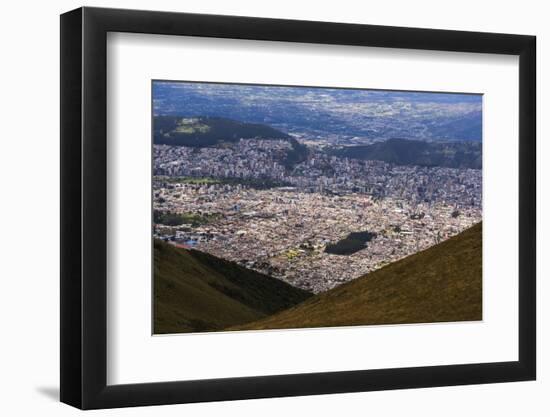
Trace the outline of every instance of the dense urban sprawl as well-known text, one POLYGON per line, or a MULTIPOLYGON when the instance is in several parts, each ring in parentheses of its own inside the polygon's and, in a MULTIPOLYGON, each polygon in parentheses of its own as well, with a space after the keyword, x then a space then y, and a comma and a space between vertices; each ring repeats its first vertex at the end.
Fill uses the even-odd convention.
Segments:
POLYGON ((286 140, 251 140, 240 140, 229 146, 197 148, 181 146, 154 145, 154 161, 153 196, 155 215, 154 236, 185 247, 195 248, 238 263, 283 280, 295 286, 319 293, 449 238, 481 220, 481 170, 411 166, 398 166, 378 161, 366 161, 337 157, 312 147, 306 159, 288 168, 283 161, 291 146, 286 140), (326 247, 345 238, 350 232, 371 232, 374 237, 360 250, 348 255, 326 253, 326 247), (175 222, 158 220, 165 214, 181 217, 175 222))

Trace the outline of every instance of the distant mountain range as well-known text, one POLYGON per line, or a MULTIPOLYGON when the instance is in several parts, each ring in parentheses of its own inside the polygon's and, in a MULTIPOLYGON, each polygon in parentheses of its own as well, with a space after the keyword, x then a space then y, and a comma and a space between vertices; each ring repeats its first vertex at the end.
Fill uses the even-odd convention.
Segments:
POLYGON ((213 116, 269 125, 286 132, 324 140, 333 136, 343 142, 350 141, 355 144, 367 143, 373 139, 387 139, 397 137, 425 140, 481 141, 482 137, 482 96, 478 94, 443 93, 305 87, 292 87, 259 85, 182 82, 154 81, 153 86, 153 115, 187 116, 192 115, 213 116))
POLYGON ((482 169, 482 144, 478 142, 430 142, 402 139, 389 139, 389 140, 368 145, 351 146, 333 149, 328 151, 337 156, 363 160, 377 160, 401 165, 440 166, 438 167, 482 169))
POLYGON ((438 124, 431 127, 430 129, 432 137, 450 140, 475 141, 482 141, 482 115, 481 111, 474 111, 438 124))
POLYGON ((278 280, 202 252, 178 248, 160 241, 154 243, 155 274, 154 333, 175 333, 225 330, 294 328, 386 324, 482 320, 482 227, 480 223, 448 240, 328 291, 315 296, 278 280))

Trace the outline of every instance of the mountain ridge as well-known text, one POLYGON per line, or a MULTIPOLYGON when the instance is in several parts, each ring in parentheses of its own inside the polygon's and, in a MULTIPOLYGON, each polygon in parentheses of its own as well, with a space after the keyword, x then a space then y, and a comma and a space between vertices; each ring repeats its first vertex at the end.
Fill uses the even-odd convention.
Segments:
POLYGON ((294 305, 310 297, 311 293, 291 286, 279 280, 203 252, 176 247, 159 240, 154 240, 154 292, 153 321, 155 334, 218 331, 233 325, 241 324, 261 318, 294 305))
POLYGON ((333 148, 328 152, 336 156, 362 160, 376 160, 399 165, 416 165, 430 167, 436 167, 482 169, 481 142, 431 142, 399 138, 393 138, 387 140, 368 145, 349 146, 341 148, 333 148))
POLYGON ((153 138, 155 144, 177 146, 200 147, 206 147, 218 145, 224 143, 233 143, 242 138, 247 139, 257 138, 270 139, 292 139, 289 135, 264 124, 241 122, 236 120, 221 117, 201 116, 188 117, 172 116, 155 116, 153 120, 153 138))

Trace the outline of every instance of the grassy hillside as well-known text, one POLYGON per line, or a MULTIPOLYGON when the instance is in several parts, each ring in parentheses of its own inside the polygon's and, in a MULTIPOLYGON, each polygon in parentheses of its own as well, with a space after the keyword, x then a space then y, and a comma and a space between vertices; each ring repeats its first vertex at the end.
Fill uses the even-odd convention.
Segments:
POLYGON ((154 333, 177 333, 211 331, 221 330, 230 326, 242 324, 262 318, 295 305, 310 297, 310 293, 293 287, 281 281, 202 252, 177 248, 161 241, 155 240, 154 245, 154 333))
POLYGON ((403 259, 334 289, 311 298, 301 304, 267 318, 241 326, 234 327, 234 329, 264 329, 386 324, 482 320, 482 225, 479 223, 466 231, 442 243, 403 259))

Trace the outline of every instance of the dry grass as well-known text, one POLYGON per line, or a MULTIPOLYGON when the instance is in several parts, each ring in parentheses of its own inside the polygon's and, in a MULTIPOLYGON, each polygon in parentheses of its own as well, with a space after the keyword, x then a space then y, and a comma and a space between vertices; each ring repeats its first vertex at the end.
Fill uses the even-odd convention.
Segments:
POLYGON ((214 331, 256 320, 268 316, 297 304, 312 296, 310 293, 293 287, 281 281, 202 252, 177 248, 160 241, 154 242, 154 334, 214 331))

